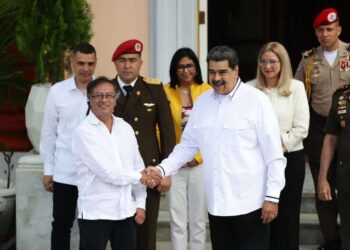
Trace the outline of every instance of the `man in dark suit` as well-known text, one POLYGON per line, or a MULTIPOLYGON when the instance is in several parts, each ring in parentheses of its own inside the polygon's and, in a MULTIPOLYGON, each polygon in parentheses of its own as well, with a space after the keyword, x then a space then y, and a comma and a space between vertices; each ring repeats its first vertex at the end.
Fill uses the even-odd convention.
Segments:
MULTIPOLYGON (((116 49, 112 57, 114 63, 118 74, 112 81, 116 83, 117 88, 121 90, 121 95, 118 99, 114 114, 121 117, 133 127, 138 142, 141 155, 146 166, 157 164, 170 153, 175 145, 175 135, 169 103, 160 80, 140 76, 139 74, 142 64, 141 53, 143 49, 142 43, 137 40, 129 40, 120 44, 116 49), (159 136, 157 139, 157 130, 159 130, 159 136)), ((137 226, 137 250, 156 250, 156 240, 157 222, 160 198, 160 191, 164 192, 169 190, 171 183, 171 177, 159 183, 161 184, 155 189, 147 189, 146 212, 139 209, 136 214, 139 222, 144 217, 144 223, 137 226)))

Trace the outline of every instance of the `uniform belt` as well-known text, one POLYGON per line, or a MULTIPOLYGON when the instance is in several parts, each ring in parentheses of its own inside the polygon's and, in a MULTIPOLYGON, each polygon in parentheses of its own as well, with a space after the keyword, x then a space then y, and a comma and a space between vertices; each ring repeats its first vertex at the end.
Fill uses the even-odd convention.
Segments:
POLYGON ((317 113, 311 108, 310 109, 310 119, 315 120, 320 122, 325 123, 327 119, 328 118, 317 113))

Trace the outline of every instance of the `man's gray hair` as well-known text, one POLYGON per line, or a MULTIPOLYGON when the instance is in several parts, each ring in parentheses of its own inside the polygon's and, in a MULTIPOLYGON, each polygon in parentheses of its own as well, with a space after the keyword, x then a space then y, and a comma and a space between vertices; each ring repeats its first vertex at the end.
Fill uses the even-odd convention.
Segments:
POLYGON ((239 63, 239 60, 237 52, 233 49, 227 46, 223 46, 217 46, 210 50, 207 56, 207 62, 212 61, 217 61, 215 62, 228 60, 229 67, 232 69, 234 69, 236 65, 240 64, 239 63))

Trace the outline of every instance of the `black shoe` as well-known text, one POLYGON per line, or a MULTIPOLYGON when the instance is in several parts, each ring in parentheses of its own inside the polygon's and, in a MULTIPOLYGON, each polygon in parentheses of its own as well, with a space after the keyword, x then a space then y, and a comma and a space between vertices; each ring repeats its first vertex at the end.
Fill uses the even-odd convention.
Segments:
POLYGON ((318 250, 343 250, 342 245, 340 240, 338 240, 340 239, 336 240, 326 243, 321 244, 318 248, 318 250))
POLYGON ((317 249, 320 250, 327 250, 328 249, 326 243, 324 243, 320 245, 317 249))

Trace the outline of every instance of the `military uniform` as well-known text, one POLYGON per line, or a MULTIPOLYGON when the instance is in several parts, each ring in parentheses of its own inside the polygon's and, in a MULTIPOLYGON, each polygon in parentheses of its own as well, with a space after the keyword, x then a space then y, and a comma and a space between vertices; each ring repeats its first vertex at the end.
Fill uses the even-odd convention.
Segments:
MULTIPOLYGON (((324 136, 324 128, 331 105, 332 96, 336 89, 349 83, 350 79, 350 69, 347 65, 349 61, 349 45, 339 40, 338 54, 332 66, 325 59, 321 45, 317 48, 303 53, 303 57, 295 74, 295 78, 299 80, 304 81, 310 104, 310 122, 308 138, 304 141, 306 154, 307 154, 316 190, 320 164, 320 158, 324 136)), ((316 207, 322 232, 326 242, 330 242, 339 240, 339 229, 337 223, 338 210, 335 198, 331 201, 326 202, 318 200, 317 192, 315 193, 316 207)), ((335 197, 335 182, 334 167, 330 167, 329 182, 331 186, 332 196, 335 197)))
POLYGON ((325 131, 326 134, 331 134, 336 135, 338 139, 337 144, 336 180, 337 195, 341 224, 341 230, 343 246, 343 250, 350 250, 350 177, 350 85, 345 85, 336 91, 334 95, 330 112, 327 121, 325 131))
MULTIPOLYGON (((122 118, 131 125, 134 130, 139 146, 140 153, 146 166, 156 165, 170 153, 175 145, 175 135, 169 102, 167 98, 162 85, 160 81, 156 79, 146 78, 139 76, 130 95, 127 100, 122 91, 118 99, 114 114, 122 118), (160 143, 158 143, 157 134, 157 127, 158 125, 160 136, 160 143)), ((152 250, 156 249, 156 238, 157 222, 160 198, 160 193, 155 189, 147 189, 146 212, 146 218, 144 223, 137 227, 137 249, 145 249, 152 250)), ((113 81, 120 91, 120 86, 116 77, 113 81)))

